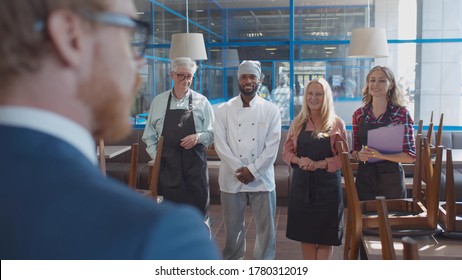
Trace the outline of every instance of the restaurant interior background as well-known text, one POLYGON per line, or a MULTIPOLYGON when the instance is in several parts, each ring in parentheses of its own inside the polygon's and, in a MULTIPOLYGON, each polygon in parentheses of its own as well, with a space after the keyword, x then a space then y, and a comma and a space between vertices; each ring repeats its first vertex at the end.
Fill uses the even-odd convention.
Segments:
POLYGON ((282 122, 286 127, 300 108, 300 99, 295 89, 297 81, 302 86, 315 77, 322 77, 328 80, 334 92, 336 113, 350 126, 354 109, 361 107, 361 92, 368 72, 375 64, 392 67, 399 86, 404 90, 407 106, 417 123, 421 118, 427 125, 432 111, 438 116, 444 112, 444 130, 462 130, 462 0, 253 0, 165 0, 161 1, 135 0, 140 18, 151 23, 153 35, 146 54, 148 63, 140 72, 146 84, 139 90, 132 112, 136 124, 142 126, 151 102, 154 96, 172 88, 169 53, 172 34, 181 33, 203 33, 208 59, 198 62, 199 66, 192 88, 208 97, 213 105, 229 99, 238 93, 237 72, 238 60, 260 60, 265 78, 263 84, 273 91, 284 79, 290 85, 291 93, 288 106, 290 111, 289 118, 282 122), (389 56, 385 58, 348 58, 349 40, 353 29, 362 27, 385 27, 388 40, 389 56))

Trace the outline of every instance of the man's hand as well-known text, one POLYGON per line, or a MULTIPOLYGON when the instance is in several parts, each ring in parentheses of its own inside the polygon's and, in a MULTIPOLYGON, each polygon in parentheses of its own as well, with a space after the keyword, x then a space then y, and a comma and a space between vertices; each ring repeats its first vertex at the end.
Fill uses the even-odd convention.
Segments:
POLYGON ((247 167, 242 167, 236 170, 236 178, 241 182, 246 185, 251 182, 255 179, 254 177, 247 167))
POLYGON ((182 139, 181 140, 180 146, 184 148, 185 149, 190 149, 194 147, 198 142, 199 138, 199 135, 197 134, 192 134, 187 136, 182 139))

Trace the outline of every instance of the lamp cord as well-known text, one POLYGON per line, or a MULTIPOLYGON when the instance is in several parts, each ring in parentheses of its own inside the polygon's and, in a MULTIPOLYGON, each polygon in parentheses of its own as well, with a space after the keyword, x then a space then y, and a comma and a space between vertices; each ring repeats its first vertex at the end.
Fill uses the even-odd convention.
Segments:
POLYGON ((188 31, 185 33, 189 33, 189 2, 190 1, 186 0, 186 13, 187 25, 187 29, 186 31, 188 31))

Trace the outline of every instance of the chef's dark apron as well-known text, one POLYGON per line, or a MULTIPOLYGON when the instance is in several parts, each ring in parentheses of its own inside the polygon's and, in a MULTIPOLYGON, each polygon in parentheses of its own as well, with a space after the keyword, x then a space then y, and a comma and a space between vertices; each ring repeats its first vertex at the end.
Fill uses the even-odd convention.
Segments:
MULTIPOLYGON (((324 169, 318 169, 314 171, 306 171, 294 166, 290 191, 288 211, 288 216, 286 236, 291 239, 307 243, 329 245, 337 246, 341 244, 343 232, 342 222, 343 212, 343 198, 341 186, 341 177, 339 169, 335 173, 328 172, 324 169)), ((312 131, 305 131, 306 125, 305 123, 297 140, 297 156, 302 157, 308 157, 315 161, 323 160, 327 157, 333 157, 330 140, 330 137, 317 139, 312 136, 312 131)))
MULTIPOLYGON (((374 200, 378 196, 384 196, 388 199, 404 198, 406 193, 404 175, 404 170, 400 162, 399 163, 388 161, 380 161, 373 163, 367 163, 359 162, 359 164, 356 179, 356 184, 358 195, 360 200, 374 200)), ((358 128, 358 138, 360 146, 367 146, 367 131, 378 128, 390 125, 390 114, 388 108, 383 117, 384 123, 369 123, 365 121, 366 118, 369 114, 370 109, 368 108, 365 113, 361 122, 358 128)))
POLYGON ((189 135, 196 133, 192 107, 192 94, 189 95, 189 110, 182 109, 170 110, 172 92, 169 96, 167 105, 162 134, 164 138, 164 144, 162 153, 159 180, 159 189, 164 199, 176 202, 189 204, 195 206, 205 215, 207 211, 209 203, 209 189, 207 171, 207 164, 205 146, 199 143, 190 149, 185 149, 180 146, 181 139, 189 135))

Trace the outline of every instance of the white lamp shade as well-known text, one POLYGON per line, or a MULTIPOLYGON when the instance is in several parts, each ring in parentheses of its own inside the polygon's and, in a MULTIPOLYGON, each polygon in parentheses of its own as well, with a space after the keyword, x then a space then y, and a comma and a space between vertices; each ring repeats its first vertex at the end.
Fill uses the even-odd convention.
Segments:
POLYGON ((207 57, 203 35, 204 34, 198 33, 180 33, 172 35, 170 51, 169 58, 174 59, 180 57, 188 57, 194 60, 207 60, 207 57))
POLYGON ((229 67, 238 67, 240 63, 238 52, 238 50, 236 49, 227 49, 226 52, 226 66, 229 67))
POLYGON ((353 30, 350 40, 348 55, 349 57, 366 58, 381 58, 389 56, 387 40, 385 29, 381 28, 361 28, 353 30))

